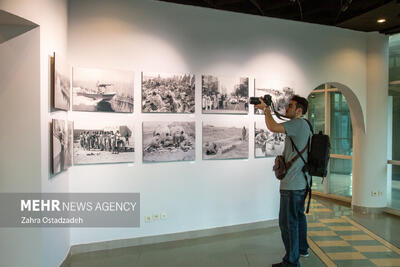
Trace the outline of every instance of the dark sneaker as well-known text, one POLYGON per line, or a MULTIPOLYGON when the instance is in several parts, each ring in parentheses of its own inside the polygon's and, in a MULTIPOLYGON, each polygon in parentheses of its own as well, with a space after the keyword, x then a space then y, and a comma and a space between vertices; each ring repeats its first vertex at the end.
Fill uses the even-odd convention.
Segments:
POLYGON ((272 264, 272 267, 283 267, 283 263, 275 263, 277 264, 272 264))
POLYGON ((307 252, 303 254, 301 253, 300 252, 300 257, 308 257, 309 255, 309 253, 307 252))

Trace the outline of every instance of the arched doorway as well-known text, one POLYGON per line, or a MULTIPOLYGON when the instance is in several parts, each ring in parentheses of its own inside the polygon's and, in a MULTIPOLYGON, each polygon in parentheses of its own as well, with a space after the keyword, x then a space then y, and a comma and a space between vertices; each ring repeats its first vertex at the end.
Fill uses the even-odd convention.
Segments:
POLYGON ((325 180, 319 177, 313 177, 313 190, 325 195, 330 195, 351 201, 352 195, 353 174, 352 170, 353 160, 353 129, 352 116, 348 102, 343 91, 343 87, 333 83, 324 83, 314 89, 308 97, 309 102, 308 117, 313 126, 315 133, 321 132, 330 136, 331 146, 331 157, 328 168, 328 174, 325 180))

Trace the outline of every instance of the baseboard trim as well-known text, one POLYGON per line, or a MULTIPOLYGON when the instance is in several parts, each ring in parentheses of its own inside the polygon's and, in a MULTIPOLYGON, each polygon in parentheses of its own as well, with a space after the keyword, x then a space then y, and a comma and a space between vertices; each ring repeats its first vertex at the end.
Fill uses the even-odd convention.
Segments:
POLYGON ((317 191, 313 190, 312 193, 313 195, 324 198, 331 199, 343 202, 351 205, 352 201, 352 198, 345 197, 331 194, 327 194, 317 191))
MULTIPOLYGON (((104 250, 108 250, 120 248, 131 247, 143 245, 147 245, 188 239, 192 239, 233 233, 266 228, 278 226, 278 218, 273 220, 263 221, 229 226, 219 227, 207 229, 191 231, 176 233, 152 236, 134 238, 99 242, 85 244, 73 245, 70 249, 69 255, 73 255, 104 250)), ((66 267, 62 265, 61 267, 66 267)))
POLYGON ((383 212, 396 216, 399 216, 400 218, 400 210, 395 209, 388 207, 386 208, 385 209, 384 207, 383 212))
POLYGON ((354 205, 352 207, 354 211, 364 214, 380 214, 386 209, 381 207, 379 208, 369 207, 365 207, 354 205))

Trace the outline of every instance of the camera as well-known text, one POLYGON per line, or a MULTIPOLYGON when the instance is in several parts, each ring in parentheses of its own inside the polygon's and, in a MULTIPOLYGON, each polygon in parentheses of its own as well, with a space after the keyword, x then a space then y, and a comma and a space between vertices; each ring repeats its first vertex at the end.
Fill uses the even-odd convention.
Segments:
MULTIPOLYGON (((272 102, 272 96, 267 94, 262 97, 263 102, 268 106, 271 106, 272 102)), ((257 105, 261 103, 259 99, 261 97, 250 97, 250 104, 257 105)))

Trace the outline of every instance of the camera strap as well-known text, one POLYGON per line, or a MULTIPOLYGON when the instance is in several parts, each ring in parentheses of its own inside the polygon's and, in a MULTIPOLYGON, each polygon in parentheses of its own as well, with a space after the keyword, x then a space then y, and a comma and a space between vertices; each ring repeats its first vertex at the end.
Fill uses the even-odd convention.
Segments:
POLYGON ((286 119, 290 119, 290 118, 282 114, 281 114, 275 110, 275 108, 273 104, 271 104, 272 110, 273 111, 275 116, 279 119, 285 121, 286 119))

